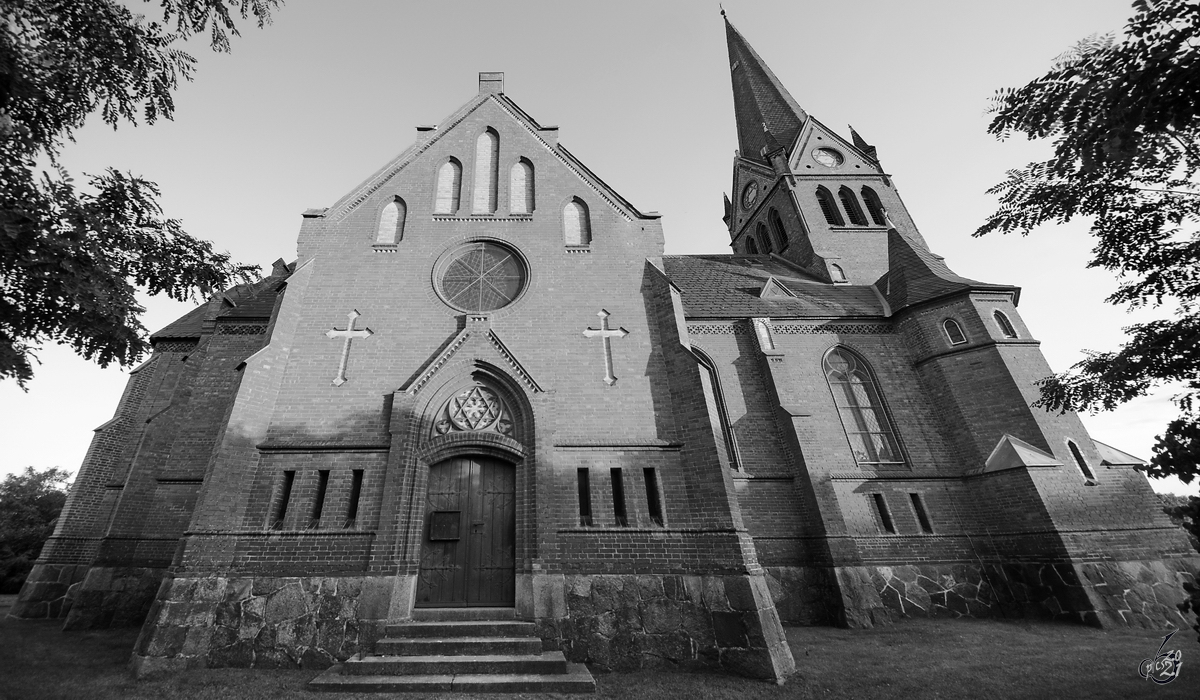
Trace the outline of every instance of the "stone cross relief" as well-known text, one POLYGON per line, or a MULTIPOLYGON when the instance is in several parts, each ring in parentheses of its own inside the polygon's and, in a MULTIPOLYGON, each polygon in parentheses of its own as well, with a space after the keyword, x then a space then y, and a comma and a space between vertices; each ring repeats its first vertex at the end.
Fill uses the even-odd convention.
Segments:
POLYGON ((608 318, 611 314, 602 308, 597 314, 600 319, 600 329, 587 328, 583 331, 583 335, 590 338, 595 337, 601 337, 605 362, 606 374, 603 381, 611 387, 618 379, 614 376, 610 338, 621 338, 629 334, 624 328, 610 329, 608 325, 608 318))
POLYGON ((356 338, 364 339, 372 335, 373 331, 368 328, 360 330, 355 329, 356 319, 362 315, 357 310, 353 310, 347 314, 348 318, 347 330, 331 329, 326 332, 326 336, 331 339, 342 337, 344 340, 337 377, 332 382, 332 386, 339 387, 347 381, 345 374, 352 340, 356 338))

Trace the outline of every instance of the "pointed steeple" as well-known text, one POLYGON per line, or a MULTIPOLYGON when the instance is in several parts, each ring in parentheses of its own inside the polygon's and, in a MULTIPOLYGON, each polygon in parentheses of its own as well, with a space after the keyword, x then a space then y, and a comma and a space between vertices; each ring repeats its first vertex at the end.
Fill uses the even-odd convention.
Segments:
POLYGON ((795 140, 808 116, 743 37, 725 17, 740 154, 744 157, 766 163, 764 149, 770 150, 770 140, 789 148, 795 140))
POLYGON ((857 132, 852 125, 848 125, 850 130, 854 146, 860 150, 870 158, 878 163, 879 160, 876 148, 865 141, 857 132))

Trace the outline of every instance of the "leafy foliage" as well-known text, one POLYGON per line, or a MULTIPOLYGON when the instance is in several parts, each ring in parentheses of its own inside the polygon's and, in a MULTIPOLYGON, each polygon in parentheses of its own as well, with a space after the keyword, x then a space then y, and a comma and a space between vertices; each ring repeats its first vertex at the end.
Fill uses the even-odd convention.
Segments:
POLYGON ((1191 0, 1137 0, 1123 37, 1090 37, 1056 59, 1049 72, 1020 88, 997 91, 989 132, 1003 139, 1015 133, 1054 140, 1054 157, 1007 172, 1006 179, 988 192, 999 195, 999 207, 974 234, 1027 232, 1044 223, 1062 223, 1077 217, 1094 217, 1091 231, 1097 242, 1089 265, 1114 271, 1121 283, 1109 303, 1169 309, 1172 318, 1125 328, 1131 339, 1116 352, 1092 352, 1067 372, 1042 380, 1038 405, 1051 410, 1108 410, 1163 384, 1184 386, 1175 400, 1181 413, 1158 439, 1149 471, 1152 476, 1176 475, 1186 484, 1200 474, 1200 244, 1200 181, 1200 5, 1191 0))
POLYGON ((0 595, 17 593, 38 556, 46 539, 52 534, 59 515, 65 503, 67 492, 66 485, 71 473, 55 468, 39 472, 28 466, 23 474, 9 474, 0 485, 0 595))
POLYGON ((112 169, 87 177, 85 188, 79 188, 57 162, 62 147, 94 112, 108 125, 173 117, 172 94, 181 79, 191 80, 196 60, 173 45, 194 35, 207 32, 213 50, 228 51, 238 16, 264 26, 281 0, 160 0, 163 22, 150 22, 115 0, 6 0, 0 14, 0 378, 14 378, 23 385, 33 376, 34 349, 46 341, 65 342, 90 361, 131 365, 148 347, 135 292, 163 293, 182 301, 253 278, 254 268, 233 264, 228 254, 214 252, 210 244, 187 235, 178 220, 165 217, 157 201, 160 193, 155 183, 112 169), (49 162, 48 172, 38 173, 37 161, 49 162))

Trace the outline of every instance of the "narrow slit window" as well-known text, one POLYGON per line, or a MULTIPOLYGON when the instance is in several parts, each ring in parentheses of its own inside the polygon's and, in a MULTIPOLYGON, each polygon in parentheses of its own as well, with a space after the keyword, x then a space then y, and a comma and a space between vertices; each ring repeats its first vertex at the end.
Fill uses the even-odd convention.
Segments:
POLYGON ((844 226, 845 224, 829 190, 822 186, 819 186, 816 191, 816 195, 819 205, 828 224, 834 226, 844 226))
POLYGON ((947 337, 951 345, 957 345, 967 343, 967 337, 958 322, 953 319, 946 319, 943 323, 943 327, 947 337))
POLYGON ((280 498, 276 507, 275 515, 272 519, 272 528, 277 529, 282 529, 287 513, 295 478, 295 471, 289 470, 283 472, 283 482, 281 488, 280 498))
POLYGON ((844 186, 839 189, 839 198, 852 224, 858 226, 866 226, 867 222, 855 194, 850 188, 844 186))
POLYGON ((582 526, 591 526, 593 523, 589 476, 589 468, 579 468, 577 472, 578 486, 579 510, 579 524, 582 526))
POLYGON ((745 245, 746 250, 746 254, 753 255, 758 255, 758 249, 757 245, 754 240, 751 236, 747 235, 745 245))
POLYGON ((510 214, 532 214, 535 206, 534 187, 534 168, 531 162, 523 158, 513 166, 510 176, 510 214))
POLYGON ((1078 468, 1085 478, 1090 482, 1095 482, 1096 478, 1093 472, 1086 462, 1080 450, 1075 442, 1068 440, 1067 443, 1078 468))
POLYGON ((1016 338, 1018 337, 1015 329, 1006 315, 1001 310, 994 310, 993 316, 997 324, 1001 330, 1004 337, 1009 338, 1016 338))
POLYGON ((460 206, 460 198, 462 171, 462 167, 455 158, 451 158, 439 168, 434 214, 455 214, 460 206))
POLYGON ((587 206, 580 199, 575 199, 565 205, 563 212, 563 220, 565 244, 569 246, 589 246, 592 238, 591 233, 589 212, 587 206))
POLYGON ((877 193, 870 187, 865 186, 860 190, 867 209, 873 223, 878 226, 886 226, 886 219, 883 206, 877 193))
POLYGON ((627 526, 628 522, 626 508, 626 502, 623 482, 622 471, 620 468, 612 468, 610 471, 612 486, 613 505, 615 524, 619 526, 627 526))
POLYGON ((784 226, 780 216, 777 210, 771 209, 769 213, 769 219, 772 231, 775 237, 777 246, 781 252, 787 249, 789 245, 789 240, 784 226))
POLYGON ((880 523, 887 534, 896 534, 895 526, 883 494, 879 493, 871 494, 877 514, 880 519, 880 523))
POLYGON ((649 467, 643 469, 647 498, 647 504, 649 517, 652 523, 658 526, 663 526, 664 522, 660 494, 656 476, 656 469, 649 467))
POLYGON ((347 514, 346 527, 354 527, 357 523, 360 502, 363 482, 364 470, 358 469, 352 471, 352 479, 348 510, 347 514))
POLYGON ((497 132, 489 128, 477 138, 475 161, 473 213, 478 214, 490 214, 495 212, 497 207, 498 163, 498 145, 499 140, 497 132))
POLYGON ((756 231, 757 236, 760 243, 760 248, 764 254, 769 254, 773 252, 773 249, 766 225, 761 222, 757 224, 756 231))
POLYGON ((318 484, 309 525, 310 528, 319 528, 322 515, 330 476, 330 470, 318 470, 318 484))
POLYGON ((932 533, 933 529, 929 517, 919 493, 910 493, 909 495, 921 530, 925 533, 932 533))

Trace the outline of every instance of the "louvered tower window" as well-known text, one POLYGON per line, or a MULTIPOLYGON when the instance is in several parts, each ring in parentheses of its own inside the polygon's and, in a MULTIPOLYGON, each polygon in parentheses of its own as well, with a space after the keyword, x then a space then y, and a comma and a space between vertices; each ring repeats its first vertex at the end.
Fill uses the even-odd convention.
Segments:
POLYGON ((462 172, 461 164, 455 158, 451 158, 439 168, 434 214, 454 214, 459 209, 462 172))
POLYGON ((569 246, 583 246, 590 245, 591 237, 590 219, 587 206, 580 199, 574 199, 564 207, 563 218, 565 244, 569 246))
POLYGON ((824 362, 824 371, 855 459, 860 466, 903 463, 896 437, 891 426, 873 373, 864 359, 846 348, 838 347, 827 353, 824 362))
POLYGON ((473 214, 490 214, 495 212, 497 207, 498 151, 499 140, 498 135, 495 131, 489 128, 477 138, 475 160, 473 214))
POLYGON ((746 236, 745 244, 746 254, 754 255, 758 254, 758 250, 757 246, 753 237, 749 235, 746 236))
POLYGON ((850 188, 844 186, 839 189, 839 198, 852 224, 858 226, 866 226, 867 222, 855 194, 850 188))
POLYGON ((823 214, 828 224, 834 226, 841 226, 845 225, 837 206, 833 199, 832 194, 823 186, 819 186, 816 191, 816 196, 823 214))
POLYGON ((874 224, 878 226, 887 226, 884 209, 877 193, 870 187, 864 186, 861 190, 862 196, 869 214, 874 224))
POLYGON ((534 210, 535 205, 534 190, 534 168, 531 162, 523 158, 512 167, 510 175, 510 214, 531 214, 534 210))
POLYGON ((772 208, 769 213, 769 219, 772 231, 775 237, 777 246, 781 252, 787 249, 789 242, 787 234, 778 211, 772 208))
POLYGON ((761 251, 765 254, 769 254, 773 252, 770 237, 766 225, 760 222, 756 225, 756 232, 761 251))

